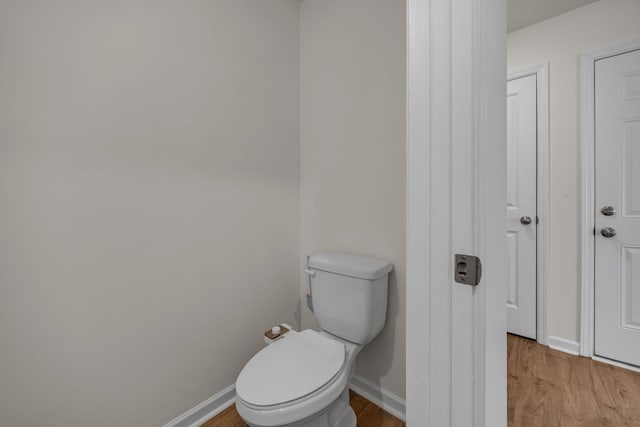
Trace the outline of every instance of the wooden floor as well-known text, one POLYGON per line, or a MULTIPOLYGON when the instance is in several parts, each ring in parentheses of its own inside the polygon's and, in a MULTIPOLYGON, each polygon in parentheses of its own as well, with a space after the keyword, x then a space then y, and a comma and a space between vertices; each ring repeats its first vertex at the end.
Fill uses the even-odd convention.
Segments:
MULTIPOLYGON (((597 427, 640 426, 640 373, 616 367, 586 358, 571 355, 545 347, 532 340, 508 335, 507 344, 508 352, 508 421, 510 427, 597 427)), ((356 413, 359 427, 401 427, 405 424, 357 394, 351 392, 351 405, 356 413)), ((203 427, 247 427, 232 406, 203 425, 203 427)))
MULTIPOLYGON (((356 414, 358 427, 404 427, 405 423, 391 415, 369 401, 350 390, 350 403, 356 414)), ((201 426, 203 427, 247 427, 238 414, 234 405, 201 426)))
POLYGON ((571 355, 545 347, 532 340, 508 335, 508 419, 510 427, 546 426, 551 427, 640 426, 640 373, 616 367, 586 358, 571 355))

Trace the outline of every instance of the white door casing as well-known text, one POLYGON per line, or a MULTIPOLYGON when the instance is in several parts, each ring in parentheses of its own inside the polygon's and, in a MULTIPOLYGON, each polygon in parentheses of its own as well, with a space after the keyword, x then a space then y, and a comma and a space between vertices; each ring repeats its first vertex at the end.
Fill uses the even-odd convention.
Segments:
POLYGON ((408 0, 407 127, 407 425, 411 427, 462 426, 506 427, 506 308, 504 302, 506 283, 506 245, 504 233, 505 216, 506 172, 506 5, 504 0, 408 0), (482 280, 476 288, 453 281, 453 256, 457 253, 478 255, 483 263, 482 280))
POLYGON ((624 54, 598 60, 595 64, 595 232, 595 267, 594 271, 595 303, 595 355, 634 365, 640 366, 640 49, 624 54), (606 206, 611 206, 616 210, 611 216, 605 215, 600 210, 606 206), (615 230, 616 235, 608 237, 602 236, 605 230, 615 230))
POLYGON ((506 210, 507 220, 508 275, 507 294, 507 331, 536 340, 537 316, 537 273, 536 269, 537 247, 537 208, 536 204, 537 196, 536 180, 537 173, 537 79, 535 74, 507 81, 507 200, 506 210))

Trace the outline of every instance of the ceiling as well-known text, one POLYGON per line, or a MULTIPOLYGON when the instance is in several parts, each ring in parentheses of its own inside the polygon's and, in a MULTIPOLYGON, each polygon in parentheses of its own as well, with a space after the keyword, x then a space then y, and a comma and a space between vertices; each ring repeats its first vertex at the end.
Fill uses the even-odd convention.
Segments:
POLYGON ((508 33, 542 21, 566 12, 586 5, 594 2, 598 0, 507 0, 508 33))

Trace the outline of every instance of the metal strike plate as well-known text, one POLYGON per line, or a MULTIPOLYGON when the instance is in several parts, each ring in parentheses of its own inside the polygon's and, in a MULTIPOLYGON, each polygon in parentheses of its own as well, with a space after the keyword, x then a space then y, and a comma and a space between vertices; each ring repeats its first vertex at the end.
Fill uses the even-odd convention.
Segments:
POLYGON ((459 283, 475 286, 480 282, 482 272, 480 259, 476 256, 460 254, 455 254, 454 273, 455 281, 459 283))

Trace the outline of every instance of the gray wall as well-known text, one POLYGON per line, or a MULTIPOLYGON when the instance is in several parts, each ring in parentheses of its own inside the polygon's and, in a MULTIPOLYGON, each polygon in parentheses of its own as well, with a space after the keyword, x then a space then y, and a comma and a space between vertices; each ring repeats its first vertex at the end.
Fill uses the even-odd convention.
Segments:
POLYGON ((295 0, 82 1, 78 0, 0 1, 0 426, 158 426, 233 383, 244 363, 262 346, 261 332, 278 321, 296 322, 299 296, 299 220, 298 47, 299 2, 295 0))
MULTIPOLYGON (((406 52, 405 2, 394 0, 304 0, 301 9, 301 266, 306 256, 321 251, 337 250, 371 255, 389 259, 395 266, 390 283, 387 325, 378 337, 363 350, 357 361, 357 373, 369 380, 400 396, 405 396, 405 71, 406 52)), ((304 306, 302 313, 304 327, 317 327, 313 314, 304 306)), ((308 291, 306 276, 301 276, 302 295, 308 291)))

